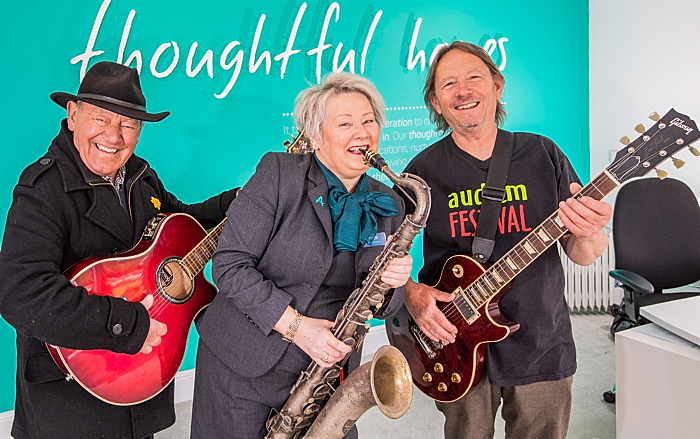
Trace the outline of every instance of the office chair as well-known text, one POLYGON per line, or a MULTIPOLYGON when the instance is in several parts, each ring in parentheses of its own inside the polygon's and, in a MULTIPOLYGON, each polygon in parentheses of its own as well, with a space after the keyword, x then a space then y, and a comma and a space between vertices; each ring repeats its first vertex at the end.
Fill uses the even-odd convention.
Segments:
POLYGON ((647 178, 632 181, 621 187, 615 202, 613 221, 613 239, 615 254, 615 269, 609 273, 625 291, 616 319, 619 323, 614 331, 649 322, 638 313, 640 307, 666 301, 700 295, 700 290, 660 294, 662 290, 684 286, 700 280, 700 207, 697 199, 689 187, 683 182, 670 178, 663 179, 647 178))
MULTIPOLYGON (((700 291, 661 293, 662 290, 684 286, 700 280, 700 208, 697 199, 689 187, 683 182, 670 178, 663 179, 649 178, 632 181, 621 187, 616 198, 613 219, 613 239, 616 269, 608 273, 623 289, 624 295, 620 305, 614 305, 610 308, 614 318, 610 331, 613 336, 616 332, 649 322, 639 314, 639 307, 699 295, 700 291)), ((603 393, 605 402, 615 403, 615 388, 609 391, 603 393)))

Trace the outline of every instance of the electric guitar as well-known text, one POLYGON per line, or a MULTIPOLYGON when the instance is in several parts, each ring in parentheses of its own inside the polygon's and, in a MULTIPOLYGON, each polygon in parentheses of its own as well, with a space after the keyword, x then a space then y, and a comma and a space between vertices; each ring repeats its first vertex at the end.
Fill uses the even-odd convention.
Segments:
POLYGON ((148 400, 162 391, 174 378, 183 360, 191 324, 198 313, 212 302, 216 294, 216 288, 204 278, 202 271, 215 250, 226 218, 208 234, 195 219, 186 214, 158 214, 149 222, 139 242, 133 249, 115 256, 86 259, 69 268, 64 274, 74 285, 86 288, 89 294, 117 297, 132 302, 139 302, 151 293, 155 299, 148 312, 151 318, 167 325, 167 333, 149 354, 138 353, 134 355, 117 353, 106 350, 78 350, 47 345, 53 359, 69 380, 74 380, 99 399, 114 405, 132 405, 148 400))
MULTIPOLYGON (((386 320, 386 329, 390 343, 401 350, 409 362, 414 384, 426 395, 438 401, 449 402, 459 399, 480 381, 483 370, 486 343, 501 341, 519 328, 518 324, 507 320, 500 312, 498 301, 509 287, 509 282, 568 231, 556 211, 513 248, 490 267, 484 267, 468 256, 459 255, 449 258, 444 265, 439 282, 434 287, 439 290, 454 293, 456 297, 452 302, 437 302, 438 307, 458 329, 457 341, 446 345, 429 339, 414 322, 404 306, 394 318, 386 320)), ((642 135, 632 142, 625 136, 620 140, 626 146, 618 151, 612 164, 573 196, 577 199, 585 195, 600 201, 622 183, 632 178, 644 176, 661 163, 683 148, 688 147, 693 155, 700 156, 700 151, 690 145, 700 137, 696 124, 690 118, 671 109, 662 119, 656 112, 649 117, 656 122, 648 131, 640 124, 634 129, 642 135)), ((674 164, 679 168, 684 162, 674 157, 674 164)), ((656 170, 660 178, 668 176, 664 170, 656 170)))

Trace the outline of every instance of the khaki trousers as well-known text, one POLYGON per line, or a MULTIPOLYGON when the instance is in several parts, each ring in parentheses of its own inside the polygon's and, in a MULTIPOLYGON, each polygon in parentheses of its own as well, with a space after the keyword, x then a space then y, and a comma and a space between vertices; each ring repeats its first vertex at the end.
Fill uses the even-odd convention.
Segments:
POLYGON ((494 422, 498 408, 503 400, 502 416, 505 421, 505 438, 510 439, 564 439, 567 433, 571 409, 573 376, 556 381, 548 381, 513 387, 500 387, 491 385, 485 369, 480 383, 460 399, 451 403, 436 402, 436 406, 445 416, 444 434, 446 439, 492 439, 494 435, 494 422))

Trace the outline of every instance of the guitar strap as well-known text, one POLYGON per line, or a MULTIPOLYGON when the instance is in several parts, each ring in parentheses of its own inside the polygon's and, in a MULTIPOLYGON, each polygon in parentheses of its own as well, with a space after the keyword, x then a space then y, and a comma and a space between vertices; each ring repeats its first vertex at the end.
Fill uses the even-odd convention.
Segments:
POLYGON ((472 257, 482 264, 487 262, 493 251, 498 219, 501 209, 502 203, 505 198, 505 186, 516 136, 511 132, 499 129, 489 167, 485 184, 482 193, 482 203, 472 244, 472 257))

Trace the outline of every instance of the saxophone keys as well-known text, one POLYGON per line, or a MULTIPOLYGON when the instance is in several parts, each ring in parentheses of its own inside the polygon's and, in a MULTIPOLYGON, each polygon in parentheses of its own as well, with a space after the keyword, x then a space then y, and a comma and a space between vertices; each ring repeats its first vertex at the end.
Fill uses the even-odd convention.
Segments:
POLYGON ((355 338, 351 337, 349 337, 345 339, 342 342, 348 346, 353 347, 356 345, 356 341, 355 338))
POLYGON ((384 298, 383 294, 379 293, 376 294, 368 298, 370 305, 373 306, 381 305, 383 303, 384 299, 384 298))
POLYGON ((340 373, 340 372, 339 368, 333 367, 332 367, 325 372, 323 376, 324 376, 324 380, 327 382, 332 382, 339 377, 340 373))
POLYGON ((357 313, 356 316, 360 318, 362 322, 364 326, 364 322, 373 318, 373 314, 370 310, 366 310, 357 313))
POLYGON ((303 414, 304 418, 307 418, 308 416, 312 416, 319 412, 320 408, 320 404, 319 404, 315 402, 311 402, 313 403, 306 404, 303 408, 303 414))
POLYGON ((313 421, 313 417, 304 417, 306 418, 302 418, 295 424, 295 429, 300 430, 307 427, 311 425, 313 421))
MULTIPOLYGON (((325 383, 314 388, 313 393, 313 398, 316 399, 325 399, 326 396, 330 393, 331 389, 330 385, 329 385, 325 383)), ((312 402, 313 400, 309 401, 312 402)))

